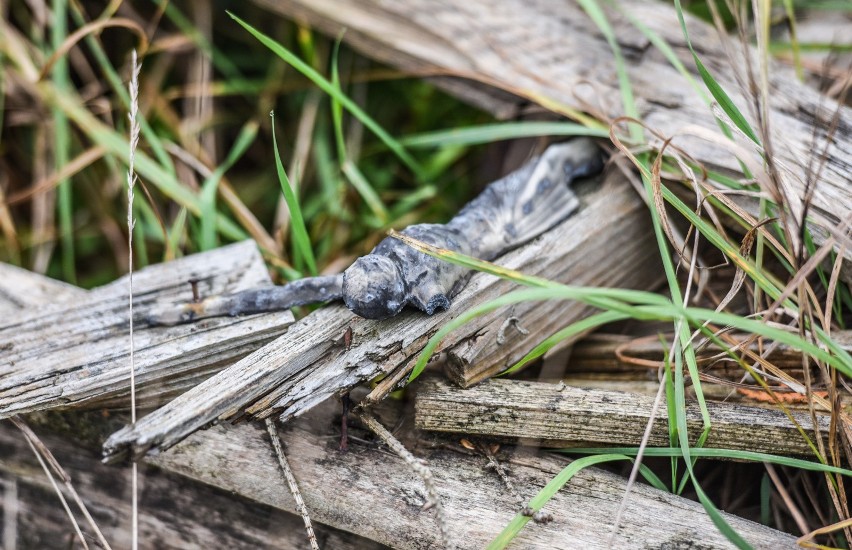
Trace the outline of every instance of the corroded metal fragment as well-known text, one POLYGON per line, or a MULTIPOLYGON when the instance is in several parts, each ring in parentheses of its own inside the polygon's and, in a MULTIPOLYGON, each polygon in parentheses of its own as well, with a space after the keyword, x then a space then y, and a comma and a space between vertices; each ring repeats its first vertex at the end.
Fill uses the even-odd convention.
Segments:
MULTIPOLYGON (((429 314, 450 308, 452 298, 466 285, 470 271, 422 253, 391 237, 380 242, 369 254, 357 259, 343 274, 303 279, 283 286, 249 290, 225 296, 211 297, 199 303, 160 307, 147 315, 148 323, 172 325, 214 316, 248 314, 286 309, 295 306, 341 299, 355 313, 368 319, 384 319, 396 315, 407 305, 413 306, 429 314)), ((580 204, 570 185, 574 179, 595 174, 602 169, 602 159, 593 140, 579 137, 571 141, 550 146, 543 154, 518 170, 491 184, 446 224, 419 224, 408 227, 402 233, 432 245, 486 260, 491 260, 516 247, 533 239, 571 215, 580 204)))

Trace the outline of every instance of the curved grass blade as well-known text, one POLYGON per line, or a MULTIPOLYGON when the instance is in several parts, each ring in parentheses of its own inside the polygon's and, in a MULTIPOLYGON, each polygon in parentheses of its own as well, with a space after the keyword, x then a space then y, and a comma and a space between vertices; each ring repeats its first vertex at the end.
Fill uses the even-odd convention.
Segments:
POLYGON ((277 143, 274 120, 274 113, 269 113, 272 120, 272 132, 276 171, 283 194, 290 213, 291 228, 293 235, 294 256, 301 259, 307 266, 309 273, 313 276, 317 276, 317 267, 309 237, 307 232, 299 203, 282 163, 277 143))
POLYGON ((687 29, 680 0, 675 0, 675 5, 679 21, 687 44, 700 75, 711 94, 722 109, 736 126, 741 131, 756 144, 760 145, 759 139, 739 109, 734 103, 725 91, 711 75, 699 58, 692 45, 687 29))
POLYGON ((218 185, 224 175, 243 154, 254 141, 258 132, 259 124, 255 121, 249 121, 242 128, 235 142, 224 161, 206 178, 201 187, 200 200, 201 215, 200 220, 201 233, 200 238, 200 250, 209 250, 217 247, 216 214, 216 199, 218 192, 218 185))
POLYGON ((497 141, 528 137, 551 136, 583 136, 608 138, 609 134, 608 130, 597 128, 592 128, 579 124, 567 122, 508 122, 504 123, 490 124, 416 134, 401 138, 399 143, 412 148, 418 148, 441 147, 455 145, 474 145, 490 143, 497 141))
MULTIPOLYGON (((584 469, 601 463, 625 460, 632 460, 628 457, 620 454, 604 454, 576 459, 568 465, 535 496, 529 502, 528 506, 532 511, 537 512, 575 475, 584 469)), ((496 538, 488 545, 487 550, 499 550, 507 547, 531 518, 531 517, 522 513, 518 513, 496 538)), ((643 465, 641 470, 651 484, 662 486, 661 480, 643 465)))
MULTIPOLYGON (((764 462, 811 471, 838 474, 852 478, 852 470, 812 461, 760 452, 700 447, 702 448, 691 447, 691 455, 697 458, 732 460, 755 462, 764 462)), ((614 453, 629 456, 634 456, 639 452, 639 447, 588 447, 586 448, 575 448, 559 449, 558 452, 566 454, 595 454, 614 453)), ((643 451, 644 456, 659 457, 678 457, 682 455, 680 448, 652 447, 646 447, 643 451)))

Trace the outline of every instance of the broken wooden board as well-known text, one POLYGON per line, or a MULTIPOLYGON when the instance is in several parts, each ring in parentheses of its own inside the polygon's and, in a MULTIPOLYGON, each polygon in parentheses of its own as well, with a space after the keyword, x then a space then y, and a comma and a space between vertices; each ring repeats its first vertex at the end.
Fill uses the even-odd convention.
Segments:
MULTIPOLYGON (((410 310, 386 321, 372 321, 358 317, 339 304, 317 310, 292 326, 287 334, 111 437, 104 446, 107 458, 116 458, 128 452, 138 458, 151 449, 167 449, 192 432, 216 420, 235 419, 244 413, 261 419, 279 412, 283 420, 296 416, 333 395, 378 376, 412 364, 430 337, 454 316, 518 288, 516 284, 482 273, 474 275, 448 311, 429 316, 410 310), (348 349, 343 335, 351 328, 351 340, 348 349)), ((602 183, 589 182, 578 188, 582 206, 576 214, 538 239, 498 259, 496 263, 531 274, 573 284, 650 289, 660 283, 661 271, 651 259, 657 257, 653 234, 644 204, 615 171, 602 183), (631 245, 615 255, 610 245, 627 237, 631 245)), ((521 359, 534 345, 557 330, 589 314, 589 307, 563 302, 538 302, 503 308, 472 321, 446 338, 440 348, 448 353, 454 366, 454 377, 467 385, 499 372, 521 359), (505 341, 497 338, 507 318, 515 317, 528 334, 512 329, 504 331, 505 341)))
MULTIPOLYGON (((127 407, 129 392, 129 348, 128 285, 125 277, 110 284, 87 292, 73 299, 36 306, 32 303, 0 325, 0 418, 43 409, 106 406, 127 407)), ((185 391, 213 373, 243 357, 281 334, 294 321, 291 312, 280 312, 239 318, 219 318, 181 327, 148 327, 137 321, 134 333, 137 397, 138 406, 159 404, 185 391)), ((193 298, 188 280, 198 280, 198 289, 203 295, 223 293, 271 284, 266 268, 254 242, 248 241, 146 268, 134 273, 134 315, 143 319, 146 310, 159 300, 174 302, 193 298)), ((25 278, 0 279, 2 291, 12 296, 28 292, 33 285, 22 287, 25 278)), ((42 280, 30 277, 37 287, 42 280)))
MULTIPOLYGON (((401 459, 383 447, 353 439, 348 453, 338 452, 336 405, 332 401, 281 429, 281 437, 308 509, 313 520, 364 536, 392 547, 404 549, 437 548, 442 544, 432 511, 421 510, 426 498, 422 482, 401 459)), ((721 535, 698 503, 639 484, 633 486, 623 520, 611 547, 608 543, 613 517, 624 495, 626 482, 618 476, 591 467, 578 474, 543 509, 555 516, 552 524, 527 524, 513 544, 518 548, 661 548, 699 539, 703 548, 730 548, 730 543, 721 535)), ((264 504, 289 511, 296 509, 260 426, 244 425, 221 425, 193 435, 171 451, 145 460, 225 490, 249 496, 264 504)), ((449 530, 459 548, 483 549, 519 510, 519 504, 488 465, 484 456, 472 455, 445 440, 416 443, 416 431, 407 427, 399 431, 409 449, 426 460, 434 476, 449 523, 449 530)), ((508 448, 497 457, 509 468, 513 482, 525 501, 530 499, 570 461, 557 456, 520 452, 508 448)), ((725 513, 726 521, 756 548, 795 548, 794 537, 725 513)))
MULTIPOLYGON (((211 549, 304 548, 308 544, 301 519, 297 515, 258 503, 251 499, 218 489, 158 468, 142 465, 139 470, 139 506, 138 511, 139 547, 151 549, 211 549)), ((20 431, 8 422, 0 422, 0 533, 4 548, 31 548, 65 550, 74 547, 72 527, 51 484, 20 431)), ((59 461, 108 542, 115 548, 130 548, 132 527, 130 469, 105 466, 99 462, 96 450, 77 444, 73 438, 42 434, 41 439, 59 461)), ((376 550, 387 547, 364 538, 315 523, 315 530, 321 548, 352 550, 376 550)), ((84 520, 80 526, 86 536, 94 535, 84 520)), ((74 512, 78 512, 66 492, 74 512)))
MULTIPOLYGON (((496 3, 486 0, 335 0, 253 0, 270 11, 313 26, 333 37, 339 37, 365 55, 416 75, 457 75, 456 90, 467 84, 475 92, 458 94, 464 99, 476 101, 493 110, 513 112, 504 94, 499 101, 482 89, 497 88, 560 113, 570 110, 592 112, 610 120, 625 114, 612 49, 579 3, 554 0, 510 0, 496 3)), ((809 214, 818 244, 824 241, 829 231, 846 244, 844 278, 852 282, 850 226, 852 219, 852 186, 848 184, 852 168, 852 111, 798 81, 792 69, 773 65, 769 75, 769 120, 773 153, 790 187, 787 191, 793 212, 800 212, 808 168, 806 159, 819 159, 825 147, 826 161, 814 193, 809 214), (833 114, 839 110, 837 131, 828 136, 833 114)), ((673 144, 683 147, 692 158, 707 166, 741 172, 736 157, 709 141, 684 136, 688 127, 699 126, 721 136, 714 114, 696 90, 625 16, 629 13, 665 41, 686 67, 696 70, 672 4, 645 0, 624 0, 615 7, 601 3, 624 56, 640 119, 666 137, 678 135, 673 144)), ((699 55, 714 77, 750 121, 751 99, 744 96, 732 67, 743 67, 741 53, 732 62, 713 27, 685 14, 692 43, 700 46, 699 55)), ((742 203, 757 215, 757 202, 742 203)), ((755 151, 746 139, 739 140, 748 151, 755 151)), ((692 74, 706 96, 698 74, 692 74)))
MULTIPOLYGON (((473 388, 461 389, 441 381, 430 380, 419 389, 416 404, 416 424, 418 428, 430 431, 467 434, 506 438, 521 438, 537 441, 548 447, 604 446, 639 446, 653 409, 654 398, 632 393, 601 390, 586 390, 564 385, 505 379, 494 379, 473 388)), ((712 425, 705 447, 758 452, 780 455, 812 455, 812 450, 791 420, 779 410, 724 403, 708 402, 707 407, 712 425)), ((668 447, 670 443, 665 403, 662 403, 655 417, 647 445, 668 447)), ((691 441, 696 441, 703 428, 700 410, 695 401, 687 404, 686 416, 691 441)), ((811 439, 815 438, 810 415, 796 411, 792 416, 811 439)), ((829 417, 819 416, 821 434, 830 429, 829 417)))

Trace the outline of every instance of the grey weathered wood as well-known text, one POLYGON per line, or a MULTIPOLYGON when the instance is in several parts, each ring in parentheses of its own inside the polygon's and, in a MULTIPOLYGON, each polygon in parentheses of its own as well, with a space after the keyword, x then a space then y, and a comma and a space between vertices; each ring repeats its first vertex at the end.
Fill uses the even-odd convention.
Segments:
MULTIPOLYGON (((128 451, 139 457, 151 448, 165 449, 212 421, 237 417, 243 413, 263 418, 280 411, 283 420, 298 415, 332 395, 374 377, 411 364, 432 335, 453 316, 509 292, 518 286, 485 274, 476 274, 455 300, 449 312, 428 316, 410 310, 386 321, 372 321, 358 317, 337 304, 316 311, 292 326, 287 334, 113 436, 105 443, 105 454, 115 457, 128 451), (343 336, 348 327, 352 330, 351 347, 346 349, 343 336)), ((580 190, 581 209, 573 216, 538 239, 498 259, 502 265, 559 281, 596 286, 620 286, 648 289, 658 284, 660 272, 649 258, 655 258, 652 233, 644 205, 614 172, 602 184, 592 183, 580 190), (621 242, 626 235, 631 245, 620 254, 611 254, 612 241, 621 242)), ((539 339, 588 314, 588 308, 562 302, 520 304, 485 315, 447 337, 440 347, 451 355, 455 377, 467 384, 501 371, 521 358, 539 339), (504 345, 496 338, 506 319, 514 316, 531 334, 506 329, 504 345)))
MULTIPOLYGON (((558 111, 562 107, 583 111, 593 110, 612 120, 624 114, 611 48, 578 3, 555 0, 510 0, 497 3, 481 0, 253 0, 273 12, 308 23, 331 36, 342 36, 345 41, 367 56, 414 73, 455 75, 479 87, 490 86, 507 90, 522 98, 558 111)), ((815 193, 811 213, 819 243, 825 239, 824 230, 852 221, 852 186, 848 185, 852 164, 852 112, 798 81, 789 67, 773 66, 769 79, 769 116, 774 156, 792 172, 787 180, 794 212, 799 210, 807 162, 827 145, 827 161, 815 193), (826 133, 835 110, 841 109, 838 130, 829 141, 826 133)), ((603 4, 614 34, 627 59, 627 66, 640 117, 650 127, 670 137, 694 124, 719 133, 713 114, 692 86, 620 12, 603 4)), ((743 68, 741 56, 730 61, 714 28, 686 14, 690 36, 706 66, 748 118, 751 103, 737 83, 732 67, 743 68)), ((669 44, 686 67, 694 67, 672 4, 642 0, 619 1, 619 8, 630 12, 669 44)), ((674 141, 701 163, 740 172, 736 158, 707 141, 681 137, 674 141)), ((852 246, 846 246, 846 259, 852 258, 852 246)), ((841 237, 849 244, 849 226, 841 237)), ((845 269, 846 281, 852 277, 852 270, 845 269)))
POLYGON ((39 306, 48 303, 55 303, 83 299, 88 294, 85 290, 9 264, 0 263, 0 313, 6 313, 39 306))
MULTIPOLYGON (((126 277, 107 285, 90 291, 78 298, 35 307, 31 301, 27 308, 7 317, 0 327, 0 417, 42 409, 108 405, 126 407, 129 390, 129 331, 126 277)), ((184 327, 148 327, 137 321, 134 333, 137 395, 140 406, 157 404, 192 387, 205 378, 280 335, 294 319, 289 311, 257 316, 215 319, 184 327)), ((189 279, 198 279, 201 294, 218 294, 271 283, 255 243, 247 241, 143 269, 134 274, 134 309, 140 317, 156 300, 173 301, 192 299, 189 279)), ((15 296, 19 282, 14 279, 0 279, 0 290, 15 296)))
MULTIPOLYGON (((419 428, 432 431, 542 440, 546 446, 560 447, 575 446, 579 443, 594 445, 639 446, 653 407, 654 398, 620 391, 588 390, 563 385, 504 379, 494 379, 470 389, 461 389, 441 381, 428 381, 418 392, 416 406, 416 423, 419 428)), ((795 426, 782 411, 724 403, 707 402, 707 406, 712 424, 706 447, 761 452, 784 455, 810 455, 812 451, 795 426)), ((668 420, 664 403, 655 418, 649 441, 650 446, 669 446, 668 420)), ((701 414, 696 402, 688 402, 686 411, 690 440, 696 441, 702 430, 701 414)), ((809 414, 793 413, 794 417, 811 439, 815 438, 809 414)), ((823 435, 829 428, 829 418, 818 416, 823 435)))
MULTIPOLYGON (((400 549, 440 548, 439 531, 432 512, 420 510, 426 498, 422 482, 401 459, 383 447, 353 439, 348 453, 338 452, 336 422, 331 421, 328 408, 317 408, 284 428, 281 436, 312 519, 400 549)), ((669 548, 700 540, 702 548, 732 548, 697 503, 639 484, 633 487, 621 526, 610 546, 609 537, 613 519, 624 494, 626 482, 617 476, 591 467, 578 474, 543 508, 554 516, 552 524, 527 524, 513 544, 512 548, 551 549, 602 548, 669 548)), ((145 460, 228 491, 249 495, 260 503, 290 511, 296 509, 262 431, 257 425, 221 425, 193 435, 169 452, 145 460)), ((518 503, 481 456, 469 454, 447 440, 416 443, 415 431, 405 425, 398 433, 414 455, 426 459, 434 475, 455 541, 462 549, 482 549, 518 513, 518 503)), ((532 497, 564 467, 570 460, 545 454, 517 452, 508 447, 498 454, 525 501, 532 497)), ((725 513, 726 520, 755 548, 775 549, 796 547, 793 537, 725 513)))
MULTIPOLYGON (((257 547, 261 546, 298 547, 304 543, 297 519, 289 513, 275 514, 276 509, 293 512, 295 505, 285 489, 265 436, 255 426, 222 426, 194 435, 177 449, 150 460, 165 472, 142 469, 139 524, 142 545, 161 548, 257 547)), ((399 459, 383 449, 352 440, 349 453, 338 452, 334 404, 327 403, 285 430, 283 438, 314 519, 398 548, 434 547, 439 541, 430 513, 419 510, 425 497, 421 483, 399 459)), ((452 521, 450 528, 461 548, 481 548, 516 513, 517 503, 494 474, 483 468, 485 459, 427 444, 427 452, 452 521)), ((609 524, 626 486, 619 477, 590 468, 580 474, 546 506, 556 519, 550 525, 529 525, 516 541, 523 548, 607 547, 609 524)), ((55 547, 66 544, 67 524, 24 442, 9 424, 0 424, 2 500, 5 521, 14 521, 22 546, 55 547)), ((622 547, 659 547, 700 539, 707 549, 730 547, 696 503, 639 485, 631 494, 631 503, 614 543, 622 547)), ((103 466, 84 449, 52 436, 45 441, 57 456, 110 540, 126 546, 130 516, 127 471, 103 466)), ((515 484, 527 500, 567 462, 560 458, 525 454, 507 458, 515 484)), ((758 548, 793 548, 792 537, 735 517, 726 517, 736 530, 758 548)), ((379 544, 319 526, 317 530, 323 548, 370 548, 379 544)), ((418 448, 416 430, 404 429, 406 444, 418 448)), ((85 421, 87 432, 98 428, 85 421)))
MULTIPOLYGON (((306 546, 305 532, 297 515, 255 502, 249 497, 236 495, 170 472, 142 465, 139 477, 139 547, 149 549, 213 549, 302 548, 306 546)), ((7 529, 16 533, 16 548, 67 549, 72 547, 73 530, 48 479, 20 432, 8 422, 0 422, 0 447, 4 458, 0 462, 0 517, 4 517, 0 533, 7 529)), ((92 449, 73 443, 69 438, 42 434, 43 441, 59 461, 108 541, 116 548, 130 548, 131 516, 130 469, 102 465, 92 449)), ((353 534, 317 524, 316 531, 322 549, 378 549, 384 546, 353 534)), ((84 521, 80 526, 89 535, 88 525, 84 521)))

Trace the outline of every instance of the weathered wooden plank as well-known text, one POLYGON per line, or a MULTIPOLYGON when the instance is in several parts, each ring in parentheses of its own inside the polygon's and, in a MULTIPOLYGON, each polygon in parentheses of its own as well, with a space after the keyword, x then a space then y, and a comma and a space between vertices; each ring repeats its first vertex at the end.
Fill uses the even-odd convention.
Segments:
MULTIPOLYGON (((563 385, 504 379, 494 379, 470 389, 461 389, 442 381, 430 381, 418 390, 416 406, 416 423, 419 428, 431 431, 541 440, 545 446, 560 447, 575 446, 579 443, 594 445, 639 446, 653 408, 654 398, 631 393, 601 390, 586 390, 563 385)), ((761 452, 784 455, 808 455, 813 453, 792 421, 781 411, 735 404, 708 402, 707 406, 712 424, 706 447, 761 452)), ((649 441, 650 446, 669 446, 668 421, 664 405, 655 417, 649 441)), ((696 441, 702 430, 701 414, 696 402, 687 403, 686 417, 691 441, 696 441)), ((811 439, 815 437, 809 414, 793 412, 793 416, 811 439)), ((829 418, 818 416, 822 434, 829 430, 829 418)))
MULTIPOLYGON (((5 319, 0 328, 0 418, 41 409, 125 404, 129 389, 129 349, 127 301, 127 282, 124 278, 88 292, 84 297, 25 309, 5 319)), ((137 393, 140 406, 156 404, 178 394, 281 334, 294 319, 288 311, 257 316, 214 319, 186 327, 148 327, 137 321, 134 335, 137 393)), ((202 294, 217 294, 270 284, 269 276, 255 244, 248 241, 143 269, 134 274, 134 308, 140 319, 157 300, 174 301, 192 299, 189 280, 195 279, 202 294)), ((13 294, 18 283, 11 279, 1 279, 0 287, 13 294)))
MULTIPOLYGON (((432 512, 421 510, 426 498, 422 482, 397 455, 362 439, 366 434, 350 441, 350 453, 338 452, 336 423, 330 418, 335 402, 309 412, 282 430, 282 438, 305 501, 314 520, 364 536, 394 548, 407 549, 438 548, 442 541, 432 512)), ((574 549, 579 548, 676 548, 690 541, 700 541, 702 549, 731 548, 698 503, 639 484, 633 487, 625 515, 613 541, 609 541, 612 522, 624 494, 626 482, 617 476, 591 467, 578 474, 544 508, 555 518, 551 524, 528 524, 512 545, 516 548, 574 549)), ((262 504, 293 511, 295 507, 261 429, 257 425, 222 425, 194 434, 171 451, 145 460, 228 491, 248 495, 262 504)), ((415 429, 406 425, 399 432, 409 449, 427 461, 436 480, 454 542, 461 548, 482 549, 518 511, 518 503, 496 474, 486 467, 486 457, 470 454, 448 440, 418 441, 415 429)), ((562 457, 524 452, 507 447, 498 453, 523 499, 529 500, 570 461, 562 457)), ((795 548, 793 537, 725 513, 725 518, 754 548, 795 548)))
MULTIPOLYGON (((298 516, 160 469, 141 465, 139 480, 139 547, 153 549, 211 549, 306 548, 306 537, 298 516)), ((0 423, 0 533, 15 533, 15 539, 9 548, 67 549, 73 547, 73 530, 48 479, 20 432, 8 422, 0 423)), ((67 438, 42 434, 42 440, 58 459, 108 541, 116 548, 130 548, 131 516, 130 470, 102 465, 93 450, 73 443, 67 438)), ((316 531, 321 548, 338 549, 378 549, 384 546, 364 538, 318 524, 316 531)), ((88 526, 84 521, 80 527, 89 536, 88 526)))
POLYGON ((9 264, 0 263, 0 314, 39 306, 46 303, 55 303, 84 298, 86 294, 85 290, 9 264))
MULTIPOLYGON (((624 114, 611 48, 578 3, 555 0, 510 0, 497 3, 479 0, 253 0, 270 11, 308 23, 331 36, 339 36, 365 55, 416 74, 450 74, 475 85, 497 87, 552 109, 592 110, 611 120, 624 114)), ((809 159, 826 152, 825 166, 815 190, 810 213, 820 243, 829 230, 849 244, 849 227, 840 226, 852 219, 852 187, 848 183, 852 167, 852 112, 798 81, 791 69, 773 65, 769 78, 769 116, 773 152, 782 172, 793 212, 800 211, 809 159), (829 138, 832 114, 840 109, 837 131, 829 138)), ((704 165, 740 171, 736 158, 708 141, 683 137, 683 130, 694 125, 719 133, 712 112, 692 86, 622 13, 629 12, 668 43, 687 68, 695 67, 672 4, 642 0, 619 1, 618 9, 603 5, 625 58, 640 117, 647 125, 666 136, 681 135, 675 142, 704 165)), ((714 28, 686 14, 690 35, 705 65, 750 120, 752 102, 737 83, 734 69, 744 66, 740 57, 730 61, 714 28)), ((852 269, 844 270, 845 280, 852 280, 852 269)), ((846 259, 852 258, 852 246, 846 246, 846 259)))
MULTIPOLYGON (((115 457, 129 450, 137 457, 151 448, 164 449, 212 421, 236 417, 244 412, 262 418, 280 411, 283 420, 298 415, 336 393, 408 364, 419 354, 429 337, 450 319, 460 313, 511 291, 516 285, 489 275, 476 274, 455 300, 449 312, 426 316, 418 312, 406 312, 386 321, 371 321, 356 316, 339 304, 316 311, 292 326, 287 334, 112 437, 105 444, 105 454, 115 457), (343 336, 348 328, 352 330, 351 345, 347 350, 343 336)), ((645 206, 614 172, 602 184, 590 183, 578 189, 582 205, 576 214, 540 238, 498 259, 499 264, 559 281, 596 286, 621 286, 648 289, 657 285, 661 272, 649 258, 654 258, 654 243, 645 206), (609 245, 627 238, 631 243, 622 253, 612 254, 609 245)), ((588 308, 559 302, 545 302, 504 308, 477 319, 446 338, 441 347, 453 360, 455 377, 466 384, 501 371, 518 360, 540 339, 588 313, 588 308), (497 336, 506 319, 514 316, 531 334, 506 329, 504 344, 499 344, 497 336)))

